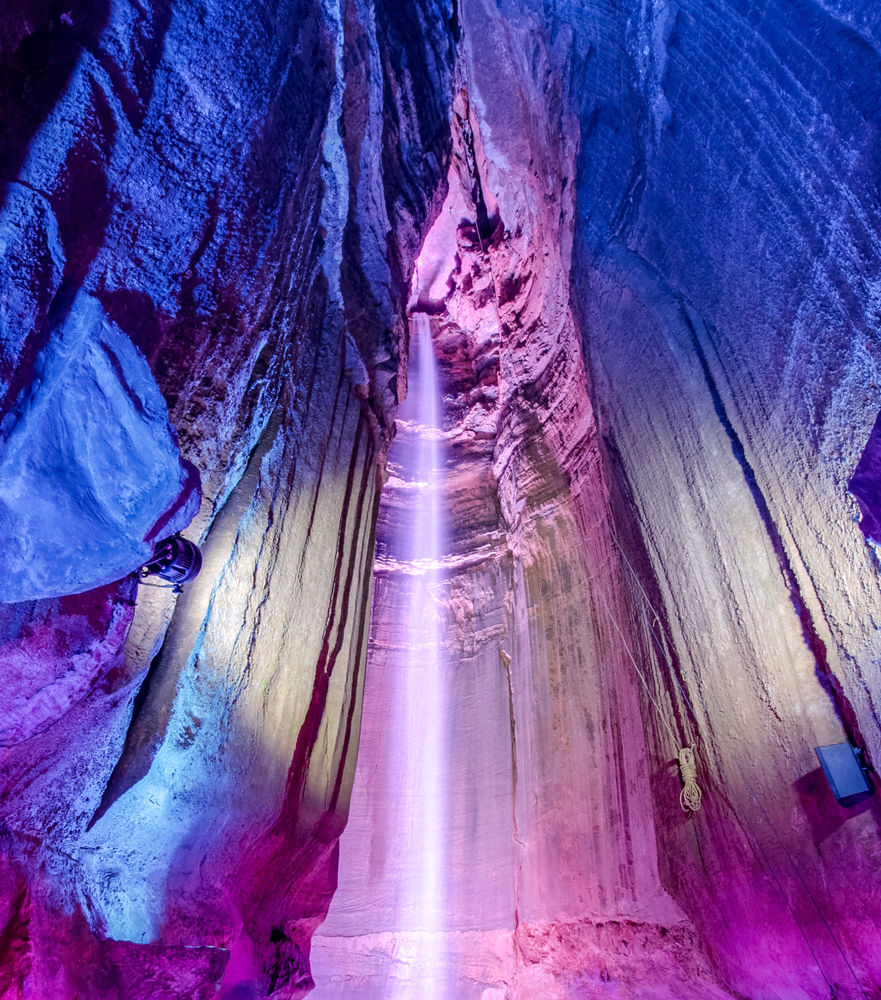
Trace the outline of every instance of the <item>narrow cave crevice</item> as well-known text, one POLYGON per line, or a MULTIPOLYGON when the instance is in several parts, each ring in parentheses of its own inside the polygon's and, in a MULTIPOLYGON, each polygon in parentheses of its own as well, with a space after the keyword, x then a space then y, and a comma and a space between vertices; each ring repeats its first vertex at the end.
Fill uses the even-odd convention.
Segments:
POLYGON ((876 546, 881 546, 881 413, 878 414, 854 472, 847 485, 849 490, 858 503, 861 515, 859 523, 860 528, 867 540, 876 546))

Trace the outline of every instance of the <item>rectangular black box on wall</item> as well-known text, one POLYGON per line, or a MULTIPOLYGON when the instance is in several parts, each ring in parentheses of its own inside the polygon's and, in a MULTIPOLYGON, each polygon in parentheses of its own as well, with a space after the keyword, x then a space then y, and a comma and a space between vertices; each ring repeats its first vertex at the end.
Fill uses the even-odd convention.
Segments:
POLYGON ((872 795, 872 790, 866 771, 859 758, 860 751, 847 742, 823 747, 816 747, 815 751, 836 800, 843 806, 850 806, 872 795))

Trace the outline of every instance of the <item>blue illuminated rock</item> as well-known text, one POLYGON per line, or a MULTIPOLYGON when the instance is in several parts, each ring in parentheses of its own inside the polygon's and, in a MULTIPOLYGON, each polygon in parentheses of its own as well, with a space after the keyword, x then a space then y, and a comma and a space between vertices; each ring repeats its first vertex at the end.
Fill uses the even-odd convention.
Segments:
POLYGON ((433 315, 450 410, 451 584, 445 597, 458 707, 452 761, 456 1000, 532 1000, 615 995, 681 1000, 723 995, 857 999, 880 983, 878 799, 840 808, 817 769, 813 746, 852 741, 877 768, 881 599, 873 544, 874 459, 857 468, 879 410, 881 33, 875 0, 502 0, 221 3, 216 0, 8 0, 0 24, 0 404, 2 465, 3 594, 28 599, 0 605, 0 995, 26 1000, 304 997, 312 987, 309 950, 341 874, 345 881, 324 943, 341 961, 322 991, 364 992, 397 947, 416 965, 419 941, 394 938, 396 791, 373 769, 353 812, 357 851, 339 861, 365 696, 365 766, 382 762, 385 682, 393 677, 401 605, 386 578, 369 622, 375 525, 382 545, 403 508, 393 487, 376 517, 409 351, 404 315, 413 260, 443 207, 415 303, 433 315), (150 541, 190 515, 189 462, 199 471, 205 498, 187 533, 203 545, 204 570, 179 598, 124 581, 150 541), (680 809, 675 751, 694 739, 705 805, 690 817, 680 809), (381 869, 389 893, 369 912, 371 879, 381 869), (380 687, 363 696, 368 665, 380 687))
POLYGON ((201 498, 198 471, 182 466, 175 434, 168 421, 167 407, 144 357, 109 320, 98 300, 81 293, 37 360, 34 382, 3 420, 0 464, 0 601, 15 602, 77 593, 118 580, 148 561, 156 541, 186 527, 197 513, 201 498))
POLYGON ((406 342, 404 311, 409 269, 443 197, 454 42, 434 4, 253 4, 11 0, 0 19, 0 418, 18 452, 3 466, 4 540, 0 624, 1 827, 8 846, 0 896, 0 988, 33 1000, 113 997, 302 996, 310 989, 308 943, 335 887, 337 837, 345 821, 358 740, 379 464, 390 439, 406 342), (187 534, 203 548, 203 572, 181 595, 124 581, 64 597, 50 596, 131 573, 152 537, 168 534, 191 516, 188 462, 199 471, 205 497, 187 534))

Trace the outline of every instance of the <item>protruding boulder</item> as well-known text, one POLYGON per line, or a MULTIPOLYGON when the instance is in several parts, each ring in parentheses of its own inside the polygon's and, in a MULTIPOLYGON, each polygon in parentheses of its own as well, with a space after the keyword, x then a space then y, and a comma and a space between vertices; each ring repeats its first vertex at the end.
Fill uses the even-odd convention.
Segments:
POLYGON ((0 602, 16 602, 78 593, 117 581, 148 561, 158 538, 185 528, 197 513, 201 497, 199 474, 192 464, 182 462, 176 434, 169 422, 167 405, 143 355, 107 316, 96 299, 82 292, 37 359, 34 378, 0 426, 0 602))

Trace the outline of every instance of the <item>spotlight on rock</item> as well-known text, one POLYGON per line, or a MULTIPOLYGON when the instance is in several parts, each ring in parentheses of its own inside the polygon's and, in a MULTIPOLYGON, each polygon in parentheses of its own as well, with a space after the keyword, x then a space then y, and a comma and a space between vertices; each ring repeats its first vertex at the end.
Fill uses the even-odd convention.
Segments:
POLYGON ((843 743, 814 748, 834 796, 841 806, 850 806, 872 795, 872 789, 868 779, 866 770, 859 757, 861 751, 848 743, 843 743))
POLYGON ((175 593, 181 593, 183 585, 193 580, 199 574, 202 564, 202 556, 198 546, 179 535, 174 535, 156 544, 152 559, 139 570, 139 580, 146 582, 145 578, 152 575, 169 582, 175 593))

